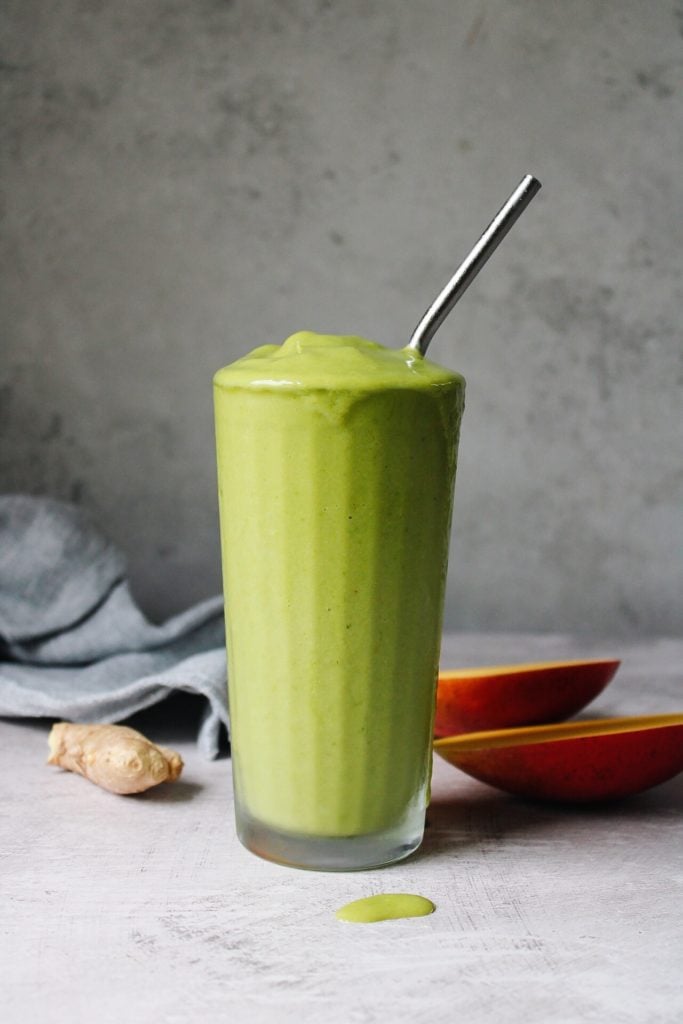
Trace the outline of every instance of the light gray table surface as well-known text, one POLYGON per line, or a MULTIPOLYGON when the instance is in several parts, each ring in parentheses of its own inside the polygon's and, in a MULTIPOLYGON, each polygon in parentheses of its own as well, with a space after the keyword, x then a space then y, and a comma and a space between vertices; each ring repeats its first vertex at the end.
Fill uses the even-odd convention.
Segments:
MULTIPOLYGON (((195 713, 182 701, 135 719, 155 739, 174 742, 187 762, 181 782, 132 799, 112 796, 76 776, 45 766, 47 722, 0 721, 0 890, 0 1020, 5 1024, 122 1024, 219 1022, 361 1024, 375 1022, 599 1022, 603 1024, 666 1024, 683 1021, 683 776, 636 797, 603 807, 582 809, 536 804, 508 796, 466 777, 437 758, 426 840, 417 855, 393 868, 348 874, 298 872, 259 860, 240 847, 233 828, 229 761, 203 762, 193 746, 189 723, 174 720, 195 713), (337 906, 364 895, 389 891, 421 893, 438 906, 432 917, 367 925, 342 924, 333 917, 337 906)), ((605 655, 623 658, 617 677, 590 710, 601 715, 683 710, 683 641, 585 641, 561 636, 446 636, 441 663, 448 666, 605 655)))

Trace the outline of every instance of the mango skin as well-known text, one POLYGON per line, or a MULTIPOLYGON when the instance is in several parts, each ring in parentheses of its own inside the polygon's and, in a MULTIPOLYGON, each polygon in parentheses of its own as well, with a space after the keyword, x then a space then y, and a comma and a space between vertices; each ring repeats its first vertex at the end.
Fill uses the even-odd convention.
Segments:
POLYGON ((444 670, 439 673, 434 731, 437 738, 465 733, 563 721, 583 708, 604 689, 616 674, 621 661, 609 659, 580 662, 555 662, 510 666, 493 666, 489 669, 444 670))
POLYGON ((474 778, 511 794, 537 800, 584 803, 616 799, 643 791, 666 781, 683 770, 683 723, 670 726, 619 732, 512 746, 464 751, 439 751, 450 763, 474 778))

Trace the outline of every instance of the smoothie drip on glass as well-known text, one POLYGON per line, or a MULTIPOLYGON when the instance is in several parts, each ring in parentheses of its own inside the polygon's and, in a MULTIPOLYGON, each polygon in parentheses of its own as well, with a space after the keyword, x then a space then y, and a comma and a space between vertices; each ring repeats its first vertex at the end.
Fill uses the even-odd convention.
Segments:
POLYGON ((458 435, 464 399, 464 380, 409 349, 390 350, 360 338, 329 336, 300 332, 280 346, 266 345, 218 372, 214 380, 234 786, 238 832, 245 845, 266 857, 311 867, 346 868, 385 863, 406 855, 421 842, 431 766, 431 740, 458 435))

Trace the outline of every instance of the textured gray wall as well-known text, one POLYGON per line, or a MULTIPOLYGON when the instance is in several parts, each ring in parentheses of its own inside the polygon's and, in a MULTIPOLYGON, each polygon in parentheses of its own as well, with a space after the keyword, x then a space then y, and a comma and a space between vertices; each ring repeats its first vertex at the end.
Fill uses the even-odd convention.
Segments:
POLYGON ((1 487, 71 497, 88 507, 129 553, 136 590, 149 611, 162 616, 220 588, 211 399, 211 372, 258 343, 280 340, 297 328, 353 332, 398 345, 508 192, 528 169, 540 176, 545 188, 432 345, 433 358, 463 371, 468 380, 446 617, 452 626, 678 632, 683 624, 682 307, 683 293, 683 4, 657 0, 422 0, 418 3, 342 0, 5 0, 2 6, 2 174, 6 196, 2 234, 1 487))

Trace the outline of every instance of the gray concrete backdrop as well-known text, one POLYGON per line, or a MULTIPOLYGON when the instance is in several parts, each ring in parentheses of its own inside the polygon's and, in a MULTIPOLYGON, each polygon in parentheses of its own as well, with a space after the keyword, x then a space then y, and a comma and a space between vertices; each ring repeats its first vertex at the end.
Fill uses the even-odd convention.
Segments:
POLYGON ((220 588, 210 388, 212 372, 256 344, 280 340, 298 328, 359 333, 391 345, 404 342, 420 314, 524 171, 534 171, 545 188, 433 343, 432 356, 468 377, 468 406, 463 427, 446 619, 449 627, 680 633, 683 622, 683 472, 681 307, 683 303, 683 3, 660 0, 168 0, 4 0, 1 13, 2 169, 1 487, 72 498, 87 506, 129 554, 136 592, 149 612, 160 617, 220 588))

